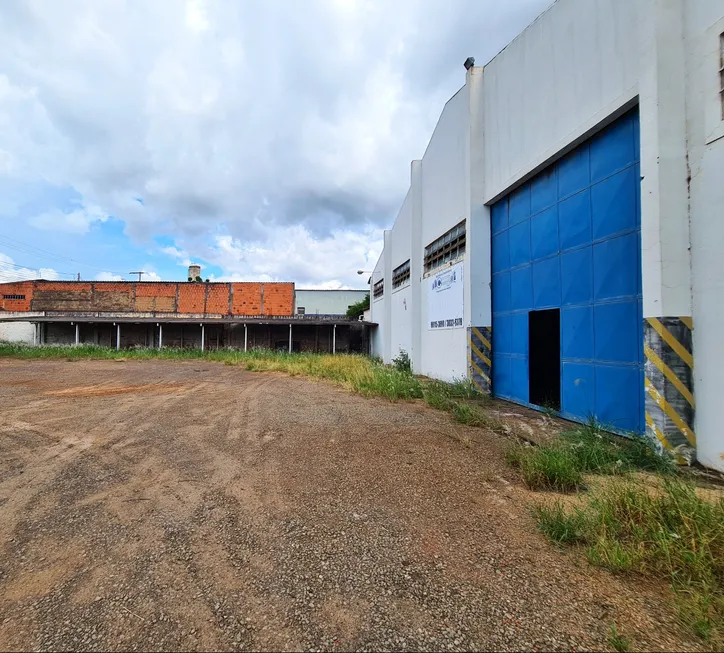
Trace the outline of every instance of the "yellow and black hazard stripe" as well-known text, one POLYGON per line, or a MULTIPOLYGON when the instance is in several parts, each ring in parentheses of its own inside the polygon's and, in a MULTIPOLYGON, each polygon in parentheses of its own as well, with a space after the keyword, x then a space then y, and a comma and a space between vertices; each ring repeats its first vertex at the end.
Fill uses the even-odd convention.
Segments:
POLYGON ((645 395, 646 422, 648 431, 655 436, 664 448, 679 454, 679 458, 691 459, 696 449, 696 440, 694 428, 695 401, 693 387, 693 359, 692 336, 693 324, 690 317, 663 317, 644 319, 645 395))
POLYGON ((491 327, 470 327, 468 330, 468 370, 470 379, 480 392, 486 393, 490 393, 492 388, 491 379, 492 364, 491 359, 492 348, 491 343, 492 331, 491 327))

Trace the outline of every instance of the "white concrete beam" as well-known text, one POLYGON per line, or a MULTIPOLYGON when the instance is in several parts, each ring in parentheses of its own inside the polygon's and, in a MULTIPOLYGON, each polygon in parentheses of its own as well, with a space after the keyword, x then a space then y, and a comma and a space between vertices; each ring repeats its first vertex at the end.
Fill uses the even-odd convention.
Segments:
POLYGON ((685 64, 686 58, 683 34, 684 12, 682 0, 647 0, 644 14, 648 18, 641 22, 641 76, 639 89, 641 146, 641 223, 643 302, 644 317, 692 316, 687 150, 686 127, 685 64))

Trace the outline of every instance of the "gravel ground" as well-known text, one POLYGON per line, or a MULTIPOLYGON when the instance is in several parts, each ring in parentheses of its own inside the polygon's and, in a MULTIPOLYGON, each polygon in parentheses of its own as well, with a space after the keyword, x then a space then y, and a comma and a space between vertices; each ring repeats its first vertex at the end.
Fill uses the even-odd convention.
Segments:
MULTIPOLYGON (((640 649, 696 650, 697 644, 678 630, 663 587, 616 577, 588 566, 579 553, 552 548, 535 530, 529 507, 541 497, 525 490, 503 460, 504 440, 485 431, 465 428, 419 403, 396 404, 355 396, 324 383, 203 362, 129 361, 0 361, 0 649, 173 650, 598 650, 610 648, 607 638, 611 622, 640 649)), ((516 409, 507 418, 525 421, 529 429, 546 430, 544 417, 516 409)))

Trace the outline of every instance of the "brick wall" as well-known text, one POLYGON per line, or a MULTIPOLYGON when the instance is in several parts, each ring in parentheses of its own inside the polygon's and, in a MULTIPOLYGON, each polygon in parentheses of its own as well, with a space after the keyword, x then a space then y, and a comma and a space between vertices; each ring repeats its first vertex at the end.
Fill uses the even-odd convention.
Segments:
POLYGON ((163 312, 176 313, 176 306, 177 284, 165 283, 147 283, 135 283, 135 306, 137 312, 163 312))
POLYGON ((178 304, 177 309, 179 313, 192 313, 203 314, 205 311, 205 303, 206 291, 205 284, 201 283, 187 283, 185 284, 179 284, 178 291, 178 304))
POLYGON ((294 294, 294 283, 211 283, 89 282, 29 281, 16 283, 0 284, 0 299, 4 295, 19 295, 25 298, 21 300, 1 299, 0 310, 11 311, 34 311, 176 313, 246 316, 285 316, 293 314, 294 294))
POLYGON ((257 316, 262 314, 262 301, 261 288, 262 284, 256 283, 232 283, 232 315, 245 316, 257 316))
POLYGON ((135 284, 115 283, 100 283, 98 284, 92 284, 91 303, 93 311, 108 312, 133 312, 135 309, 135 284))
POLYGON ((230 311, 230 294, 231 284, 210 284, 205 284, 207 289, 206 298, 206 308, 205 312, 208 314, 228 315, 230 311))
POLYGON ((293 314, 294 292, 294 288, 292 284, 282 283, 263 283, 263 303, 264 307, 263 314, 273 316, 284 316, 293 314))
POLYGON ((35 311, 73 311, 77 312, 92 311, 92 284, 81 282, 51 282, 37 281, 35 285, 31 309, 35 311))
POLYGON ((0 284, 0 311, 23 312, 30 311, 34 288, 33 282, 19 282, 17 283, 0 284), (22 299, 4 299, 4 296, 22 296, 22 299))

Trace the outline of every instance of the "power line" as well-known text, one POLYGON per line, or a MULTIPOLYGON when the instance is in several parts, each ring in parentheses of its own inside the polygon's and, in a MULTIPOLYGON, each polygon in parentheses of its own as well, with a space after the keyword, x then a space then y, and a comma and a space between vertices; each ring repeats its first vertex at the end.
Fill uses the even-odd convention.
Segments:
POLYGON ((0 238, 18 244, 0 243, 5 249, 5 247, 32 255, 38 258, 43 258, 57 262, 69 262, 96 270, 116 274, 124 274, 121 272, 109 270, 79 261, 75 259, 54 253, 24 242, 12 237, 0 233, 0 238))
MULTIPOLYGON (((10 276, 17 276, 21 272, 27 272, 39 276, 42 268, 24 265, 21 265, 7 261, 0 260, 0 274, 2 274, 4 279, 10 276)), ((54 273, 60 276, 75 277, 75 273, 64 272, 53 270, 54 273)))

